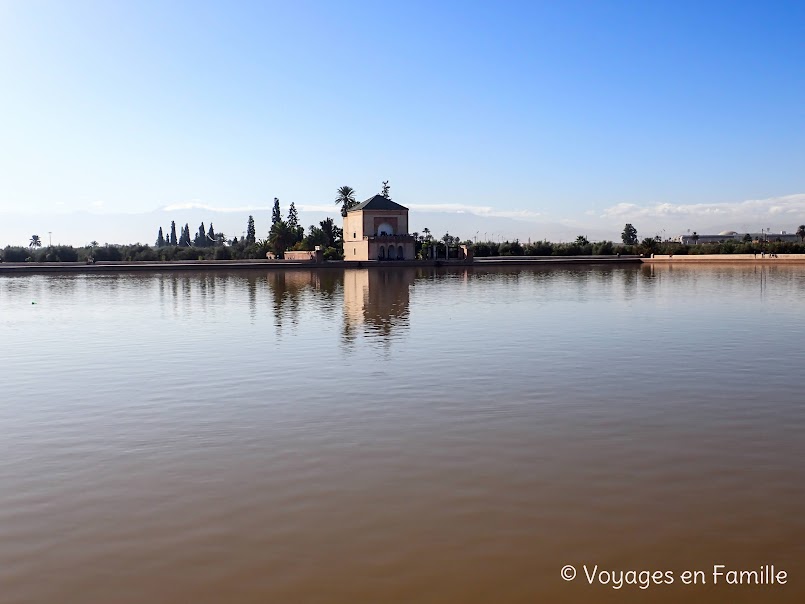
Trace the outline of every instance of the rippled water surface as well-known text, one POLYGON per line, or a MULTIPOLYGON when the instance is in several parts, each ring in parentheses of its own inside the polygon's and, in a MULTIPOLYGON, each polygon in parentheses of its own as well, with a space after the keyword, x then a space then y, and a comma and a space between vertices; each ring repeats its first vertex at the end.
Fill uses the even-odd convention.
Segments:
POLYGON ((36 276, 0 277, 0 601, 4 603, 275 603, 768 602, 805 602, 805 267, 552 267, 541 269, 315 271, 36 276), (586 585, 582 565, 610 569, 711 570, 715 563, 748 570, 770 563, 788 572, 788 585, 747 587, 666 585, 647 588, 586 585), (575 581, 563 582, 559 570, 568 563, 579 568, 575 581))

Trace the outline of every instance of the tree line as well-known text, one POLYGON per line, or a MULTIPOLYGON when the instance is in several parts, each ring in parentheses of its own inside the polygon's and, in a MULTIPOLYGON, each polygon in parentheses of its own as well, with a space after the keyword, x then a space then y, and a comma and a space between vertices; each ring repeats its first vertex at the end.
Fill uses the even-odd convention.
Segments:
MULTIPOLYGON (((343 232, 330 216, 305 230, 300 224, 295 204, 291 203, 284 219, 279 198, 274 198, 271 226, 265 238, 257 239, 254 217, 249 215, 244 236, 228 238, 221 232, 216 231, 212 223, 206 228, 203 221, 193 236, 187 223, 177 232, 176 222, 172 220, 167 234, 159 227, 155 245, 99 245, 97 240, 78 248, 61 245, 43 247, 41 237, 32 234, 28 247, 8 246, 0 252, 0 261, 15 262, 154 261, 263 259, 269 251, 280 259, 286 250, 312 250, 318 247, 324 250, 325 260, 343 259, 343 232)), ((416 258, 450 258, 459 256, 459 246, 467 245, 477 257, 503 256, 572 256, 634 254, 748 254, 761 252, 805 254, 805 225, 800 225, 796 231, 801 243, 776 241, 755 241, 747 234, 742 241, 731 239, 698 245, 696 232, 692 236, 694 246, 672 241, 662 241, 659 236, 639 240, 637 229, 630 223, 626 223, 621 236, 621 244, 610 241, 590 242, 586 236, 580 234, 573 242, 555 243, 545 240, 523 244, 519 240, 500 242, 463 240, 448 233, 439 238, 433 236, 428 228, 413 233, 416 258)), ((343 186, 337 189, 335 202, 341 209, 342 217, 357 204, 354 188, 343 186)), ((384 181, 380 194, 390 199, 389 181, 384 181)))

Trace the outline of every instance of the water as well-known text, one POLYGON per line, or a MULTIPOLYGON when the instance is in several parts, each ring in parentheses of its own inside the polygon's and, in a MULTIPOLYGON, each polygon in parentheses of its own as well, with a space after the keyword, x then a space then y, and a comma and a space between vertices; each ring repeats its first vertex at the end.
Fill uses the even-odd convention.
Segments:
POLYGON ((802 602, 805 595, 805 404, 805 347, 805 267, 553 267, 542 269, 315 271, 0 277, 0 601, 5 603, 264 602, 298 603, 677 602, 802 602), (584 564, 612 570, 708 570, 708 585, 588 586, 584 564), (745 570, 772 563, 789 573, 786 586, 727 586, 710 582, 714 563, 745 570), (566 583, 558 574, 566 563, 578 567, 578 578, 566 583))

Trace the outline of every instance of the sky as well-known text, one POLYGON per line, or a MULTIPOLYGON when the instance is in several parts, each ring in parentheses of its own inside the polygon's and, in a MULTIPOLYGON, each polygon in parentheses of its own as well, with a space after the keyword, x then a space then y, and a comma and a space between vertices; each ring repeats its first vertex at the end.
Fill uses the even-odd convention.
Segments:
POLYGON ((30 229, 59 232, 62 242, 80 239, 67 217, 91 214, 103 230, 100 241, 150 240, 165 221, 204 211, 234 232, 248 213, 270 207, 274 196, 314 216, 336 213, 333 201, 337 187, 350 184, 362 200, 380 191, 382 180, 390 180, 392 199, 410 207, 412 226, 455 218, 466 238, 486 229, 494 217, 503 237, 551 238, 565 231, 617 239, 626 221, 634 223, 640 235, 674 235, 690 230, 795 230, 805 219, 805 4, 794 2, 351 2, 203 2, 0 0, 0 244, 28 242, 30 229), (135 233, 125 215, 155 213, 153 233, 135 233))

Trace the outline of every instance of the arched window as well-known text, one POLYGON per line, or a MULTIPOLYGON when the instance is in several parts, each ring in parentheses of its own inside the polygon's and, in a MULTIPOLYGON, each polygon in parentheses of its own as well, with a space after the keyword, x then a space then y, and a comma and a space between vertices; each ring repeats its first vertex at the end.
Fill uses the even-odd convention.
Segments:
POLYGON ((388 259, 392 260, 395 259, 395 249, 394 245, 389 245, 388 248, 388 259))
POLYGON ((399 245, 398 248, 397 258, 400 259, 404 259, 404 253, 403 246, 399 245))
POLYGON ((377 235, 380 236, 389 235, 394 235, 394 230, 390 223, 384 222, 377 227, 377 235))
POLYGON ((385 248, 384 246, 380 246, 379 248, 378 257, 380 260, 385 259, 385 248))

